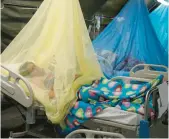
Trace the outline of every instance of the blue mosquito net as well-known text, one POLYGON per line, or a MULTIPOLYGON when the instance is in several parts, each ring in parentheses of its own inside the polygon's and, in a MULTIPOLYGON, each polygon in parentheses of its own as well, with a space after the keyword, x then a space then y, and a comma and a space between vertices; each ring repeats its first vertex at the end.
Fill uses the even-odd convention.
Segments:
POLYGON ((93 45, 98 57, 102 70, 107 78, 111 78, 114 76, 121 75, 128 76, 131 68, 138 64, 144 63, 149 64, 153 64, 168 65, 168 56, 166 52, 161 45, 152 26, 149 16, 149 13, 144 0, 129 0, 121 11, 104 30, 103 32, 99 34, 97 38, 93 41, 93 45))
POLYGON ((157 8, 150 14, 150 18, 155 31, 158 38, 161 43, 161 44, 168 53, 168 12, 169 6, 166 6, 161 4, 158 8, 157 8))

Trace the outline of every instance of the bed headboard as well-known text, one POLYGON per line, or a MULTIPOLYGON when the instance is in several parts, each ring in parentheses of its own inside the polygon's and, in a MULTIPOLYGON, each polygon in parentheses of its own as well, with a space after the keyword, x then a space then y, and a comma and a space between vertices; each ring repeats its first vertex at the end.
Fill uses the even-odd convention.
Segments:
POLYGON ((1 80, 0 78, 1 84, 1 92, 8 96, 9 97, 13 99, 25 107, 30 107, 33 103, 33 91, 28 81, 23 78, 23 77, 18 74, 13 72, 9 69, 6 67, 2 65, 1 66, 1 80), (27 89, 29 91, 26 93, 25 90, 21 86, 19 82, 20 81, 22 81, 27 89), (30 94, 28 95, 27 95, 28 92, 30 94))

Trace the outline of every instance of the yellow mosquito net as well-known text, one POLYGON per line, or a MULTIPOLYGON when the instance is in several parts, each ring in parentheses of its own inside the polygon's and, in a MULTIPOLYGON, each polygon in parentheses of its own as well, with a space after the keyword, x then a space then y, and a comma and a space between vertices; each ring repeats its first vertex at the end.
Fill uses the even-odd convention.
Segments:
POLYGON ((40 102, 44 107, 48 118, 51 122, 56 124, 61 122, 69 111, 71 107, 76 100, 76 93, 82 85, 92 83, 93 80, 100 79, 103 75, 100 67, 90 39, 88 33, 80 5, 78 0, 44 0, 37 12, 35 14, 29 22, 21 31, 1 55, 1 63, 13 71, 20 74, 28 80, 33 89, 34 93, 34 99, 40 102))

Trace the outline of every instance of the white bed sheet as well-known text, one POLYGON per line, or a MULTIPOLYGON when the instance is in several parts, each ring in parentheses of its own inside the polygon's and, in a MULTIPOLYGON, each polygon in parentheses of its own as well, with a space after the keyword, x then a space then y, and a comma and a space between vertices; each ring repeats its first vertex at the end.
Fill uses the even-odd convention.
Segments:
POLYGON ((107 121, 113 122, 126 125, 131 126, 137 126, 141 123, 140 122, 143 118, 143 116, 139 114, 133 112, 129 112, 122 110, 119 109, 115 107, 111 107, 107 108, 95 116, 93 119, 97 119, 107 121))

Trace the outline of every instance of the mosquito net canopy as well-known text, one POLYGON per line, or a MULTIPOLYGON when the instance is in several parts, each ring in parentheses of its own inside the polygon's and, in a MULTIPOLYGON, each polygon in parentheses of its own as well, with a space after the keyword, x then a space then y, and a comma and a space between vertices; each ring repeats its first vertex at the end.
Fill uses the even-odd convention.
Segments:
POLYGON ((169 6, 166 6, 161 4, 161 5, 150 14, 150 18, 153 26, 158 38, 161 43, 161 44, 168 53, 168 12, 169 6))
MULTIPOLYGON (((21 31, 1 55, 2 64, 10 69, 15 72, 20 74, 25 77, 26 80, 28 80, 32 87, 34 92, 34 98, 42 104, 44 105, 48 118, 54 123, 58 123, 63 120, 66 114, 73 103, 76 99, 76 93, 80 86, 82 85, 91 83, 93 80, 98 79, 103 76, 96 56, 94 52, 92 44, 90 39, 88 33, 82 13, 79 2, 78 0, 44 0, 37 12, 35 14, 29 22, 21 31)), ((6 73, 1 72, 2 75, 6 73)))
POLYGON ((94 48, 97 54, 103 71, 105 75, 109 78, 115 75, 127 75, 131 68, 140 63, 153 64, 168 65, 168 56, 166 52, 161 45, 152 26, 151 22, 149 18, 149 13, 145 4, 144 0, 129 0, 120 12, 105 29, 93 42, 94 48))

